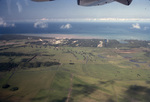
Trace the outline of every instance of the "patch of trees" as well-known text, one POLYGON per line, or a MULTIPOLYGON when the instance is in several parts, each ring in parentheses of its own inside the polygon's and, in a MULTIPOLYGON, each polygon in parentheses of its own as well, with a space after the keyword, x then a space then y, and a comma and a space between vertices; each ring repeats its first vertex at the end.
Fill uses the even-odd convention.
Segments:
POLYGON ((41 39, 53 39, 49 37, 44 37, 32 36, 28 36, 15 34, 11 35, 12 34, 6 34, 4 35, 0 35, 0 40, 11 40, 24 39, 28 39, 29 37, 36 40, 41 39))
POLYGON ((48 56, 52 57, 56 55, 54 54, 50 54, 52 55, 46 54, 42 54, 42 56, 48 56))
POLYGON ((115 40, 109 40, 109 42, 107 43, 104 42, 105 47, 104 45, 104 47, 115 48, 116 47, 120 47, 125 46, 123 47, 135 48, 146 47, 150 46, 148 45, 148 41, 134 40, 124 40, 129 43, 120 43, 119 41, 115 40))
POLYGON ((97 47, 97 46, 99 43, 100 39, 72 39, 68 40, 68 41, 66 45, 73 46, 71 47, 76 47, 76 45, 80 46, 81 47, 97 47), (74 43, 73 44, 74 41, 78 41, 74 43))
POLYGON ((9 90, 14 91, 16 91, 20 89, 17 87, 13 87, 9 90))
POLYGON ((15 45, 10 44, 12 45, 6 45, 0 46, 0 48, 1 48, 5 47, 6 49, 6 47, 9 48, 13 47, 15 45))
MULTIPOLYGON (((14 52, 0 52, 0 56, 35 56, 39 54, 39 53, 30 54, 22 53, 16 52, 18 53, 14 52)), ((51 57, 56 55, 54 54, 49 54, 51 55, 47 54, 42 54, 42 56, 51 56, 51 57)), ((24 60, 26 60, 25 58, 24 60)))
POLYGON ((14 68, 19 66, 18 65, 17 63, 13 63, 7 62, 9 63, 0 63, 0 71, 9 71, 14 68))
POLYGON ((22 62, 27 62, 31 59, 27 58, 25 58, 20 61, 22 62))
POLYGON ((147 51, 145 54, 145 56, 150 57, 150 51, 147 51))
POLYGON ((28 63, 21 63, 19 66, 23 68, 34 68, 43 67, 41 66, 47 67, 55 65, 60 65, 60 63, 58 62, 36 62, 32 63, 34 62, 30 62, 28 63))
POLYGON ((131 59, 128 61, 136 63, 146 63, 148 62, 137 59, 131 59))
POLYGON ((27 43, 38 45, 42 45, 44 43, 42 41, 38 41, 36 42, 27 42, 24 44, 29 44, 27 43))
POLYGON ((69 63, 70 65, 74 65, 74 63, 69 63))
POLYGON ((1 86, 3 87, 1 88, 5 89, 10 87, 10 85, 9 84, 5 84, 1 86))
POLYGON ((147 47, 149 47, 148 43, 150 43, 148 41, 134 40, 127 40, 128 43, 129 41, 128 46, 128 47, 133 48, 147 47))
POLYGON ((21 63, 19 66, 22 68, 26 67, 27 68, 34 68, 41 67, 41 62, 36 62, 34 63, 21 63))
POLYGON ((29 37, 27 36, 21 35, 17 35, 5 34, 6 35, 1 35, 0 38, 0 40, 14 40, 17 39, 15 40, 20 39, 27 39, 29 37))
POLYGON ((11 63, 10 62, 6 63, 0 63, 0 71, 9 71, 14 68, 18 67, 18 66, 22 68, 34 68, 43 67, 41 66, 47 67, 55 65, 60 65, 60 63, 58 62, 23 62, 19 64, 15 63, 11 63))
MULTIPOLYGON (((3 87, 1 88, 6 89, 10 87, 10 85, 9 84, 5 84, 1 86, 3 87)), ((12 91, 16 91, 20 89, 17 87, 13 87, 9 90, 12 91)))
POLYGON ((87 96, 93 93, 97 90, 98 90, 98 87, 92 84, 93 85, 85 84, 73 84, 73 86, 75 89, 74 94, 77 95, 81 95, 79 94, 87 96), (76 90, 79 88, 81 90, 76 90))
POLYGON ((1 49, 0 50, 0 51, 10 49, 8 48, 3 48, 1 49))
POLYGON ((23 47, 24 48, 28 46, 26 45, 20 45, 22 46, 17 46, 12 48, 18 48, 23 47))
POLYGON ((60 63, 58 62, 44 62, 43 65, 47 67, 49 66, 56 65, 60 65, 60 63))
POLYGON ((150 94, 150 88, 145 86, 142 86, 133 85, 129 86, 129 88, 125 91, 126 93, 124 94, 126 94, 123 100, 126 102, 132 102, 134 100, 137 102, 150 102, 150 96, 149 98, 150 94))
POLYGON ((71 39, 67 41, 66 45, 73 47, 79 46, 82 47, 97 47, 97 45, 101 42, 99 41, 103 41, 103 47, 116 48, 114 47, 128 46, 132 44, 128 43, 130 44, 126 43, 120 43, 119 41, 115 40, 109 40, 109 42, 106 41, 106 39, 71 39), (76 43, 73 43, 74 42, 76 43))
POLYGON ((109 40, 109 41, 105 46, 109 48, 114 48, 122 46, 120 42, 116 40, 109 40))
POLYGON ((95 56, 91 53, 89 53, 90 56, 95 56))
POLYGON ((2 52, 1 51, 0 56, 33 56, 33 54, 29 54, 21 53, 17 52, 19 53, 13 52, 2 52))
MULTIPOLYGON (((38 41, 34 42, 25 42, 25 44, 30 44, 39 45, 43 45, 43 43, 49 44, 48 43, 48 41, 38 41)), ((46 46, 47 46, 47 45, 46 44, 46 46)))

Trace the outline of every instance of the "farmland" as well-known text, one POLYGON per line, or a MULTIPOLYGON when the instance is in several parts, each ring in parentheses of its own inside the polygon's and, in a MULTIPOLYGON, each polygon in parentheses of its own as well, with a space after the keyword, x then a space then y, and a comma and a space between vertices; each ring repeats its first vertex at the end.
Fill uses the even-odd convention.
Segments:
POLYGON ((126 40, 124 44, 117 40, 97 39, 61 39, 31 36, 27 36, 17 35, 12 36, 7 35, 1 37, 0 48, 0 102, 150 102, 150 41, 126 40), (101 45, 100 47, 97 45, 101 45))

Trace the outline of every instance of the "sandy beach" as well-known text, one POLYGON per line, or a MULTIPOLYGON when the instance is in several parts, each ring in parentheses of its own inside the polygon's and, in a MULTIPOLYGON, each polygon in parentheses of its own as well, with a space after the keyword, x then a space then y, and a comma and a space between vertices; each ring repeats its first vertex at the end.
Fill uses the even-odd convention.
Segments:
POLYGON ((35 36, 48 37, 52 37, 58 39, 98 39, 96 38, 101 39, 103 38, 101 37, 102 38, 98 37, 88 36, 84 36, 72 34, 23 34, 26 35, 30 36, 29 35, 31 36, 35 36))

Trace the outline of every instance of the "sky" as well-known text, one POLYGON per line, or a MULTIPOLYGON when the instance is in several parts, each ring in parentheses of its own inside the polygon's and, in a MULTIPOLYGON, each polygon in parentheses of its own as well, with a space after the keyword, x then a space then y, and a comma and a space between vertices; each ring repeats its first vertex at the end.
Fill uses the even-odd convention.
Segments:
POLYGON ((71 20, 84 19, 93 20, 97 19, 106 20, 116 20, 116 18, 120 20, 129 19, 150 19, 150 0, 133 0, 131 4, 131 5, 128 6, 115 2, 100 6, 96 6, 86 7, 77 5, 77 0, 57 0, 49 2, 34 2, 30 0, 0 0, 0 22, 9 21, 30 21, 38 19, 45 20, 62 20, 67 19, 65 20, 73 19, 71 20))

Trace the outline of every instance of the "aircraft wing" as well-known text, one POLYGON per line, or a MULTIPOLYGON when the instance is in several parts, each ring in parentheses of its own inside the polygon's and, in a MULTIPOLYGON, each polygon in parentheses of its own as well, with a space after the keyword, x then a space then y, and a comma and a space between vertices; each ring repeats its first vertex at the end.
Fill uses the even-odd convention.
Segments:
POLYGON ((55 1, 53 0, 33 0, 31 1, 39 2, 50 1, 55 1))
POLYGON ((93 6, 102 5, 116 1, 125 5, 131 5, 129 4, 133 1, 131 0, 78 0, 78 5, 85 6, 93 6))
POLYGON ((132 1, 133 0, 114 0, 125 5, 130 5, 132 1))
MULTIPOLYGON (((78 5, 85 6, 93 6, 102 5, 116 1, 117 2, 121 3, 125 5, 131 5, 129 4, 133 1, 131 0, 77 0, 78 4, 78 5)), ((50 1, 55 1, 53 0, 31 0, 37 2, 50 1)))

